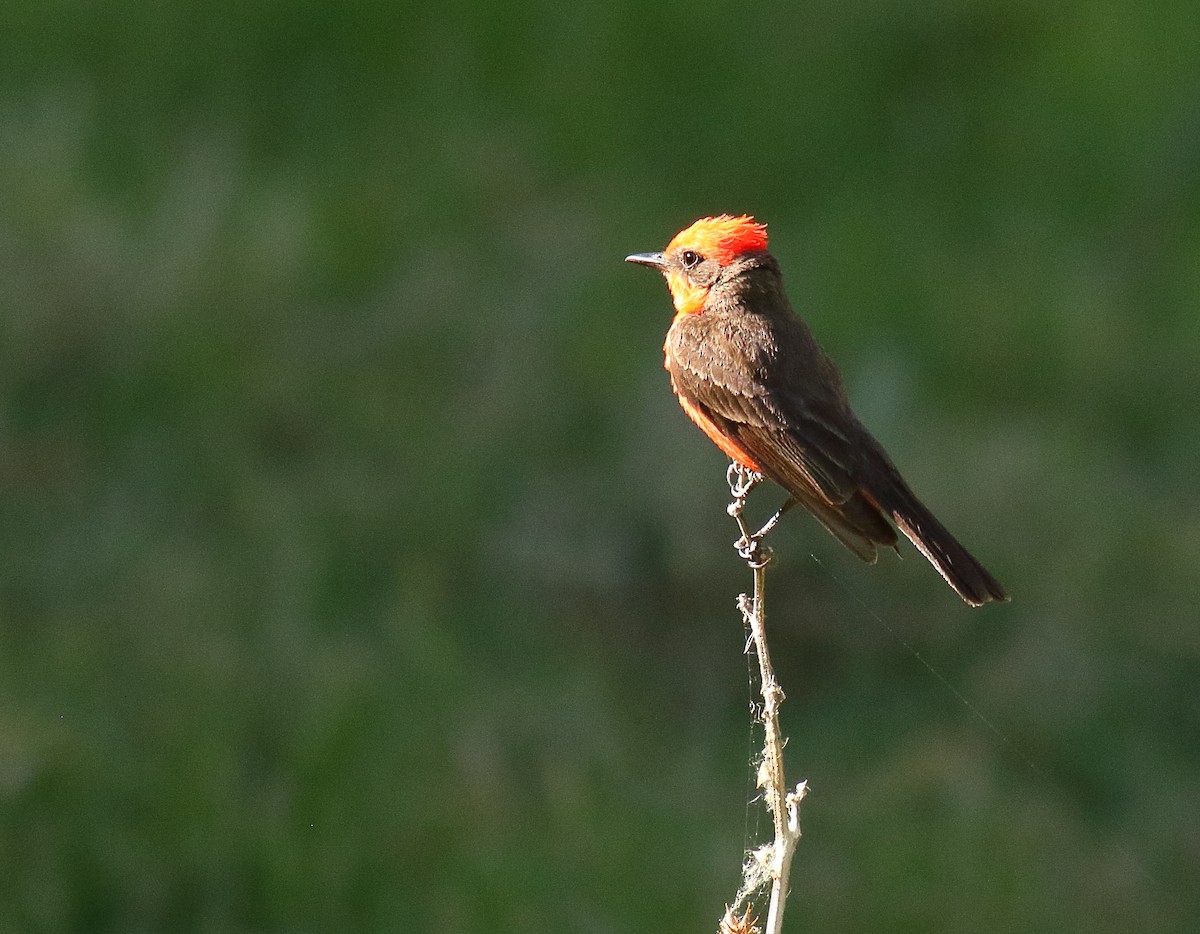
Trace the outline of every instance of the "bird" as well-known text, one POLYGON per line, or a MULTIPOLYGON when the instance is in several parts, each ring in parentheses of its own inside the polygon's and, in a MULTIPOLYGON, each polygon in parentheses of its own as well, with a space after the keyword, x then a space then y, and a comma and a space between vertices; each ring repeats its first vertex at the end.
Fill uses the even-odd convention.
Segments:
POLYGON ((675 312, 664 343, 665 367, 682 411, 735 463, 775 482, 800 504, 861 560, 875 564, 879 545, 897 549, 899 529, 969 606, 1010 599, 1005 589, 918 499, 883 447, 853 413, 839 370, 788 302, 778 261, 768 250, 767 227, 750 215, 703 217, 677 234, 662 252, 629 254, 625 261, 658 269, 666 279, 675 312))

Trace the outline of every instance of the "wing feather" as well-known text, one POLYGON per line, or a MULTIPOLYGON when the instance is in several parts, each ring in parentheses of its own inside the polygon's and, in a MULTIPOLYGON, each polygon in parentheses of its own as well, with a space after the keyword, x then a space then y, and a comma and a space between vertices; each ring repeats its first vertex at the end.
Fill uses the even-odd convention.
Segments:
POLYGON ((816 516, 846 546, 864 560, 874 562, 877 544, 895 546, 897 535, 875 505, 860 492, 854 476, 855 452, 834 419, 802 401, 796 393, 771 391, 762 380, 756 367, 731 355, 727 345, 722 360, 715 357, 706 341, 673 341, 668 336, 667 365, 675 391, 754 458, 765 474, 785 488, 816 516))

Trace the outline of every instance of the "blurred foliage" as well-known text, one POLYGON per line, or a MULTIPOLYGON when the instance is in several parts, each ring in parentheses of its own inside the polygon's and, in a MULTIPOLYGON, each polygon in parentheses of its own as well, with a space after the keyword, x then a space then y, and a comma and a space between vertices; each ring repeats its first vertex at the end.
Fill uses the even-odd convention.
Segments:
POLYGON ((708 212, 751 212, 769 222, 794 300, 842 366, 858 408, 920 492, 1013 591, 1012 606, 969 612, 914 553, 864 568, 802 515, 779 533, 771 597, 792 775, 811 780, 789 914, 792 930, 1185 932, 1200 922, 1200 677, 1197 375, 1200 368, 1200 31, 1193 3, 994 0, 779 4, 326 3, 10 0, 0 13, 0 930, 13 931, 708 931, 736 888, 747 825, 747 690, 734 595, 749 583, 730 547, 721 456, 677 412, 660 365, 669 307, 661 281, 619 262, 708 212))

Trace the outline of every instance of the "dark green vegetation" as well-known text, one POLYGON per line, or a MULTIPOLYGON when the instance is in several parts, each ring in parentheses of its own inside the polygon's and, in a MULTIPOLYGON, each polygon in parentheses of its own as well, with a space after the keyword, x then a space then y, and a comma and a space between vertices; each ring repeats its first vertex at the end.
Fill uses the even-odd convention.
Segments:
POLYGON ((778 533, 770 602, 792 777, 811 779, 789 917, 792 930, 933 932, 1196 931, 1200 914, 1200 570, 1200 73, 1195 3, 1029 2, 850 4, 505 4, 8 2, 0 16, 0 929, 8 931, 709 931, 738 883, 747 775, 746 679, 735 594, 750 582, 731 549, 721 457, 675 408, 660 361, 669 310, 664 284, 620 259, 655 248, 700 214, 750 211, 768 223, 794 299, 845 371, 857 409, 928 503, 1012 591, 1012 605, 969 611, 911 548, 868 569, 799 513, 778 533), (1004 734, 993 732, 901 645, 907 641, 1004 734))

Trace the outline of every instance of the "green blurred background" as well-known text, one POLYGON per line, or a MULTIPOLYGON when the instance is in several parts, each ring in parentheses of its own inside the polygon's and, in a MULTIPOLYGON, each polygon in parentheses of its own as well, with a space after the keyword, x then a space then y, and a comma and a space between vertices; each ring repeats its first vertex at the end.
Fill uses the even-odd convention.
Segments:
POLYGON ((928 502, 1012 590, 1013 604, 970 612, 911 549, 866 568, 802 514, 778 532, 770 598, 791 776, 811 780, 788 920, 791 931, 1200 931, 1200 493, 1200 23, 1193 0, 735 3, 459 3, 8 0, 0 23, 0 931, 708 932, 737 887, 742 849, 762 815, 748 812, 749 690, 734 597, 749 581, 732 550, 721 455, 679 414, 660 364, 669 303, 659 277, 621 263, 706 213, 751 212, 768 222, 795 303, 842 366, 857 408, 928 502))

